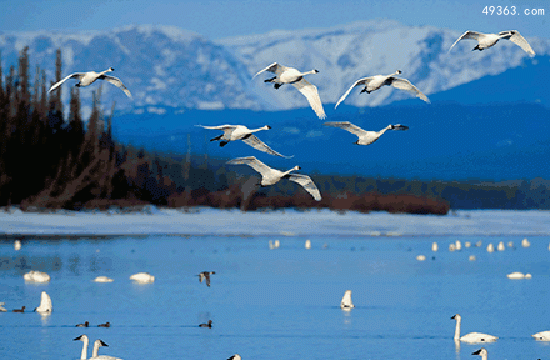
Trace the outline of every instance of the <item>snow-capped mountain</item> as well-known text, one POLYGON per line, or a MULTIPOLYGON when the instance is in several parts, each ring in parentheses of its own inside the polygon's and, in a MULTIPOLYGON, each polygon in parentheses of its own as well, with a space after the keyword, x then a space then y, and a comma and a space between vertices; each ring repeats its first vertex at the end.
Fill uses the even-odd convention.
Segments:
MULTIPOLYGON (((78 71, 103 70, 111 66, 115 69, 114 75, 120 78, 133 93, 133 100, 127 99, 122 91, 108 84, 102 86, 102 100, 117 100, 117 109, 129 110, 149 105, 149 109, 164 111, 154 106, 166 106, 178 108, 275 110, 308 107, 307 100, 292 87, 283 87, 277 90, 262 81, 267 77, 260 76, 252 81, 252 76, 259 70, 275 61, 303 70, 318 69, 320 73, 309 76, 309 80, 318 87, 322 101, 326 104, 334 104, 345 90, 357 79, 365 76, 391 73, 398 69, 424 93, 430 95, 488 75, 495 75, 520 65, 525 61, 532 61, 524 51, 509 41, 501 41, 493 48, 480 52, 469 51, 476 45, 473 41, 462 41, 449 53, 448 48, 460 36, 461 32, 427 26, 417 27, 405 26, 390 20, 378 20, 325 29, 313 29, 293 32, 275 31, 267 34, 224 39, 213 42, 197 34, 173 27, 159 26, 131 26, 112 30, 81 33, 60 33, 44 32, 22 33, 0 33, 0 48, 4 76, 10 65, 16 65, 19 51, 28 44, 32 75, 36 64, 46 70, 47 82, 54 80, 55 64, 55 50, 61 48, 63 56, 63 75, 78 71)), ((376 106, 411 97, 408 93, 389 88, 383 88, 368 95, 354 90, 345 101, 346 105, 365 106, 376 106)), ((550 40, 527 37, 537 55, 550 55, 550 40)), ((101 85, 81 89, 81 96, 85 101, 91 99, 91 90, 101 85)), ((68 91, 62 91, 64 100, 68 103, 68 91)), ((73 79, 64 86, 75 84, 73 79)))

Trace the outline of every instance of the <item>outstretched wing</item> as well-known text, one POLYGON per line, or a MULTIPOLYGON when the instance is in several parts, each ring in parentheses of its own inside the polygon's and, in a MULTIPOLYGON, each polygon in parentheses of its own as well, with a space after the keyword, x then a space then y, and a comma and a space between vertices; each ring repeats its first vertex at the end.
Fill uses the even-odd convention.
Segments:
POLYGON ((235 165, 247 165, 251 167, 258 172, 262 173, 260 174, 265 174, 271 172, 271 168, 266 165, 262 162, 258 160, 253 156, 250 156, 246 157, 242 157, 230 160, 226 162, 226 164, 235 165))
POLYGON ((364 85, 368 84, 373 78, 374 77, 367 77, 360 79, 355 82, 341 97, 338 101, 335 106, 335 108, 348 96, 351 91, 355 86, 364 85))
POLYGON ((232 130, 236 128, 236 125, 229 125, 225 124, 227 125, 212 126, 196 125, 194 126, 197 126, 202 127, 206 129, 221 130, 232 130))
POLYGON ((98 77, 98 79, 105 80, 123 90, 128 97, 132 98, 130 91, 129 91, 119 78, 113 76, 107 75, 102 75, 98 77))
POLYGON ((280 72, 282 72, 286 67, 276 63, 278 62, 274 62, 274 63, 259 71, 255 74, 253 78, 254 78, 263 72, 268 71, 276 73, 279 71, 280 72))
POLYGON ((405 90, 414 95, 418 97, 424 101, 428 103, 430 103, 429 99, 409 81, 405 79, 391 77, 391 84, 392 86, 402 90, 405 90))
POLYGON ((500 36, 505 35, 505 38, 507 38, 514 43, 519 46, 525 51, 532 57, 535 56, 535 53, 525 38, 516 30, 511 30, 509 31, 504 31, 499 33, 500 36))
POLYGON ((272 149, 253 134, 250 134, 249 136, 242 138, 242 141, 258 150, 265 152, 269 154, 286 158, 291 158, 294 156, 285 156, 277 152, 272 149))
POLYGON ((365 135, 366 131, 355 125, 347 121, 343 122, 328 122, 324 123, 324 125, 338 127, 348 131, 355 135, 360 136, 365 135))
POLYGON ((325 119, 326 115, 322 106, 321 100, 317 91, 317 87, 303 78, 301 80, 296 82, 292 83, 307 99, 311 107, 320 119, 325 119))
POLYGON ((310 177, 306 175, 295 174, 291 174, 288 179, 297 183, 303 187, 307 192, 311 194, 316 201, 320 201, 321 197, 320 193, 318 189, 310 177))
POLYGON ((449 51, 454 47, 456 43, 463 39, 474 39, 478 41, 485 34, 474 31, 467 31, 459 37, 453 44, 450 48, 449 51))
POLYGON ((81 78, 79 77, 86 75, 83 73, 74 73, 72 74, 67 76, 63 79, 59 81, 53 85, 51 87, 48 91, 48 93, 49 93, 54 90, 61 85, 67 80, 73 78, 81 78))

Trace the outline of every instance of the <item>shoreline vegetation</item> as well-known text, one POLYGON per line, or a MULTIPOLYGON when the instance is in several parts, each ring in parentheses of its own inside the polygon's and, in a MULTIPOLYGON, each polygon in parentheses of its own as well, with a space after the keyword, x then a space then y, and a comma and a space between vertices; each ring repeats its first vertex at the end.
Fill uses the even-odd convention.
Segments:
MULTIPOLYGON (((9 207, 16 204, 23 211, 110 209, 121 209, 151 205, 178 208, 205 206, 217 208, 237 208, 243 211, 290 208, 323 208, 339 211, 351 210, 360 212, 383 211, 394 213, 428 214, 445 215, 452 209, 549 209, 550 203, 545 195, 550 182, 541 179, 513 181, 506 183, 475 184, 454 182, 385 179, 356 176, 309 174, 321 190, 322 200, 316 203, 302 188, 287 180, 266 188, 259 188, 259 177, 252 172, 240 170, 236 172, 225 165, 226 159, 208 158, 207 154, 160 154, 120 144, 112 136, 112 120, 116 104, 112 103, 110 115, 106 117, 100 106, 101 87, 96 91, 92 90, 92 111, 87 122, 82 118, 79 88, 72 86, 60 87, 48 95, 46 80, 45 71, 36 66, 33 87, 30 82, 29 48, 25 47, 21 52, 17 69, 12 65, 4 78, 0 62, 0 174, 0 207, 9 207), (63 114, 62 91, 70 91, 69 115, 63 114)), ((55 55, 55 81, 61 80, 62 55, 58 49, 55 55)))

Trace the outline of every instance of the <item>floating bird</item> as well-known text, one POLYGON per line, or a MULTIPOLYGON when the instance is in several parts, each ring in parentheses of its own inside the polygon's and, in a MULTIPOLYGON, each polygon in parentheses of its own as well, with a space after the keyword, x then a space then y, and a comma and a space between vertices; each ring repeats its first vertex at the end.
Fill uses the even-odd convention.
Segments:
POLYGON ((271 168, 255 158, 253 155, 248 157, 243 157, 234 159, 227 162, 227 164, 236 165, 248 165, 261 174, 262 177, 260 185, 263 186, 273 185, 282 179, 286 178, 297 183, 303 187, 307 192, 311 194, 316 201, 321 201, 321 196, 319 191, 310 177, 306 175, 294 174, 290 174, 291 171, 300 170, 300 166, 296 166, 289 170, 284 172, 271 168))
POLYGON ((86 322, 82 324, 78 324, 74 326, 76 327, 89 327, 89 321, 85 321, 86 322))
POLYGON ((489 335, 476 332, 472 332, 463 336, 460 336, 461 316, 458 313, 450 318, 456 320, 454 340, 458 340, 466 342, 486 342, 495 341, 499 338, 496 336, 489 335))
POLYGON ((449 51, 454 47, 456 43, 463 39, 474 39, 479 43, 471 51, 477 50, 481 51, 495 45, 498 41, 502 39, 506 39, 511 41, 522 48, 525 51, 532 57, 535 56, 535 53, 525 38, 516 30, 502 31, 498 34, 485 34, 478 32, 469 30, 460 36, 453 44, 450 48, 449 51))
POLYGON ((241 360, 241 356, 238 354, 234 354, 236 355, 233 355, 226 360, 241 360))
POLYGON ((482 347, 480 347, 482 348, 476 351, 472 352, 472 355, 478 355, 482 357, 482 360, 487 360, 487 355, 488 353, 486 349, 482 347))
POLYGON ((114 280, 106 276, 98 276, 93 280, 96 282, 113 282, 114 280))
POLYGON ((206 280, 206 284, 209 288, 210 286, 210 275, 216 274, 215 273, 215 271, 209 271, 211 272, 205 271, 204 271, 200 273, 196 276, 199 276, 199 281, 202 282, 205 278, 206 280))
POLYGON ((212 320, 210 320, 206 323, 200 324, 199 327, 207 327, 211 328, 212 326, 212 320))
POLYGON ((107 347, 110 345, 108 345, 103 341, 99 339, 96 339, 94 343, 94 347, 92 351, 92 357, 88 360, 120 360, 122 359, 116 357, 104 355, 98 355, 99 348, 103 346, 107 347))
POLYGON ((67 76, 63 79, 52 85, 48 92, 50 92, 54 90, 61 85, 68 79, 77 79, 80 81, 74 86, 81 87, 88 86, 97 80, 105 80, 123 90, 126 95, 131 98, 132 97, 130 92, 122 82, 119 78, 105 74, 114 70, 111 66, 109 69, 102 71, 98 73, 94 71, 75 73, 67 76))
POLYGON ((286 158, 290 158, 293 156, 285 156, 273 150, 252 133, 258 131, 271 129, 271 127, 267 125, 257 129, 249 129, 245 126, 241 125, 227 125, 213 126, 195 125, 200 126, 206 129, 219 130, 223 130, 224 134, 217 136, 209 141, 220 141, 220 146, 225 146, 230 141, 242 140, 244 142, 248 145, 258 150, 265 152, 269 154, 286 158))
POLYGON ((23 313, 26 307, 24 306, 22 306, 21 309, 15 309, 11 311, 13 312, 18 312, 23 313))
POLYGON ((536 340, 549 341, 550 341, 550 331, 541 331, 543 332, 539 332, 533 335, 530 336, 534 337, 536 340))
POLYGON ((5 302, 0 302, 0 312, 7 312, 7 310, 2 306, 5 305, 5 302))
POLYGON ((129 280, 133 280, 139 283, 148 283, 153 282, 155 281, 155 277, 149 274, 149 272, 139 272, 139 273, 131 275, 129 280))
POLYGON ((49 282, 51 278, 50 277, 47 273, 39 271, 32 271, 32 270, 25 274, 24 275, 24 279, 25 281, 36 282, 49 282))
POLYGON ((97 325, 97 327, 110 327, 110 322, 108 321, 104 324, 97 325))
POLYGON ((347 131, 359 137, 355 144, 360 145, 369 145, 376 141, 382 135, 388 130, 407 130, 410 128, 407 126, 398 124, 394 125, 388 125, 383 129, 379 131, 368 131, 364 130, 357 126, 347 121, 342 122, 325 122, 324 125, 329 126, 338 127, 347 131))
POLYGON ((274 63, 259 71, 255 74, 253 78, 265 71, 275 72, 276 76, 269 79, 263 80, 266 82, 275 82, 274 89, 278 89, 285 84, 291 84, 303 94, 307 99, 311 107, 319 118, 323 120, 326 116, 316 87, 302 77, 306 75, 319 73, 318 69, 305 72, 301 72, 294 68, 281 65, 274 62, 274 63))
POLYGON ((36 307, 34 311, 41 313, 50 313, 52 310, 52 304, 50 296, 44 291, 42 291, 41 294, 41 301, 39 307, 36 307))
POLYGON ((82 347, 80 360, 86 360, 87 358, 87 349, 89 344, 89 340, 87 336, 85 335, 81 335, 72 340, 75 341, 79 340, 83 342, 83 347, 82 347))
POLYGON ((380 89, 383 85, 390 85, 396 88, 407 91, 428 103, 430 103, 429 99, 409 81, 405 79, 397 78, 394 76, 401 74, 401 70, 397 70, 395 73, 388 75, 378 75, 366 77, 358 80, 345 92, 335 105, 335 108, 346 98, 354 87, 364 85, 365 87, 360 91, 368 94, 373 91, 380 89))
POLYGON ((350 310, 355 307, 352 303, 351 298, 351 290, 346 290, 344 296, 342 297, 341 304, 341 309, 346 310, 350 310))

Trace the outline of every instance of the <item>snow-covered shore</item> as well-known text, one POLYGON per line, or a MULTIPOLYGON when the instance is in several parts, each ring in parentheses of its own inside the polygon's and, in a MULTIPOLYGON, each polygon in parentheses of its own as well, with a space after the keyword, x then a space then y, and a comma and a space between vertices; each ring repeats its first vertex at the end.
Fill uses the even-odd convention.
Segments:
POLYGON ((445 216, 431 216, 381 213, 375 212, 368 214, 349 212, 341 214, 327 210, 295 211, 242 212, 238 210, 221 210, 206 208, 195 209, 189 212, 172 209, 158 209, 150 206, 146 212, 121 213, 95 212, 34 213, 17 210, 9 212, 0 212, 0 236, 23 235, 67 235, 78 236, 95 235, 160 235, 164 234, 177 235, 332 235, 370 236, 431 235, 550 235, 550 211, 495 211, 489 210, 461 211, 445 216))

